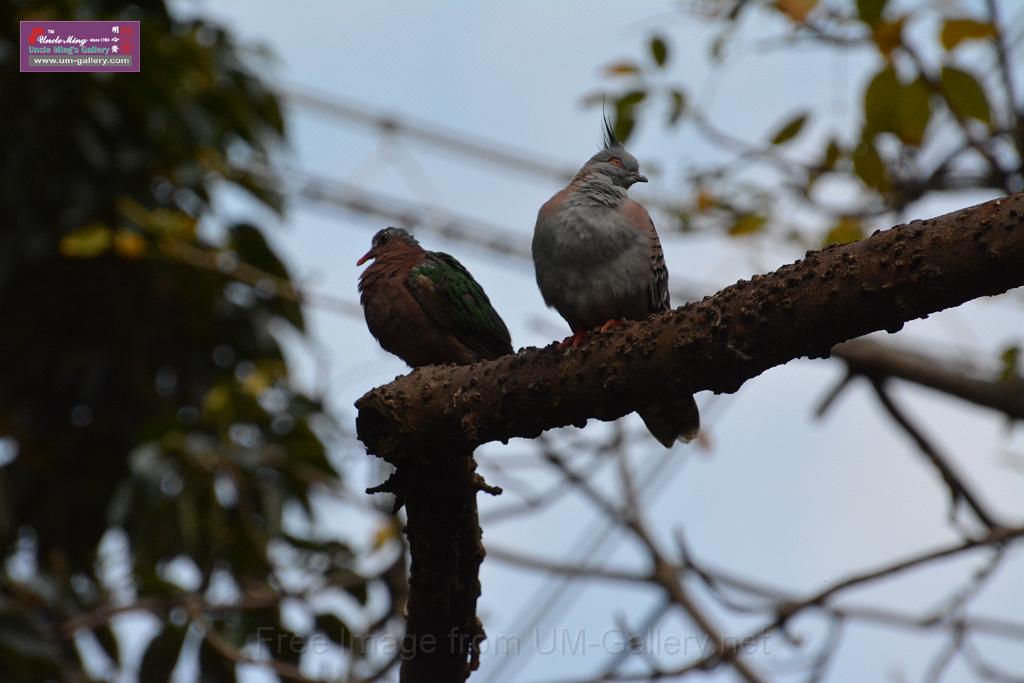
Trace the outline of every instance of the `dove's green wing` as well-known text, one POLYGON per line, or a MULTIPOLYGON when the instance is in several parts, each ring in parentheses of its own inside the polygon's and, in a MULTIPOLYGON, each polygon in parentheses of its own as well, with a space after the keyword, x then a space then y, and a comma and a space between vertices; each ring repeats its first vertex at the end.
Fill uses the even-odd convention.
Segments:
POLYGON ((475 350, 485 358, 493 358, 513 352, 507 327, 494 309, 482 288, 465 268, 453 256, 438 252, 428 252, 427 259, 410 270, 408 284, 411 292, 426 314, 441 327, 448 331, 466 346, 475 350))

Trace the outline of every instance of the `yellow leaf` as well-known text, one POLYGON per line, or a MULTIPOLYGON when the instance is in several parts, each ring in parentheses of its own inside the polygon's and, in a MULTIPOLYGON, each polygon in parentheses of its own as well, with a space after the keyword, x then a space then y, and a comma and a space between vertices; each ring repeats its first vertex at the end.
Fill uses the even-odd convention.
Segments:
POLYGON ((139 203, 127 196, 121 196, 116 201, 116 205, 120 213, 126 218, 140 227, 144 227, 148 220, 147 210, 139 203))
POLYGON ((271 378, 265 373, 259 369, 253 369, 251 372, 247 373, 242 381, 242 389, 256 398, 271 385, 271 378))
POLYGON ((806 19, 808 15, 818 4, 818 0, 776 0, 775 5, 776 9, 790 17, 794 22, 803 23, 806 19))
POLYGON ((400 527, 393 519, 389 519, 378 528, 374 534, 372 542, 372 550, 376 551, 383 547, 390 542, 399 538, 401 533, 400 527))
POLYGON ((223 154, 218 150, 214 148, 202 148, 197 155, 197 160, 202 166, 208 170, 219 173, 223 173, 227 170, 227 165, 224 160, 223 154))
POLYGON ((69 233, 63 236, 59 245, 60 252, 63 256, 73 258, 95 258, 109 249, 112 241, 112 233, 109 228, 99 223, 92 223, 69 233))
POLYGON ((759 232, 763 227, 767 220, 764 215, 751 213, 749 214, 743 214, 737 217, 733 224, 728 230, 728 234, 734 236, 743 236, 753 234, 759 232))
POLYGON ((165 208, 149 209, 128 197, 118 198, 117 206, 121 214, 132 223, 145 231, 192 241, 195 237, 196 226, 197 222, 195 218, 180 211, 165 208))
POLYGON ((701 455, 706 457, 710 456, 714 446, 714 442, 710 434, 710 430, 707 428, 702 428, 698 433, 695 440, 695 444, 701 452, 701 455))
POLYGON ((892 51, 902 43, 902 32, 905 20, 904 16, 893 22, 879 21, 873 28, 873 38, 881 54, 887 59, 891 56, 892 51))
POLYGON ((701 190, 696 199, 696 206, 698 211, 703 213, 711 210, 718 206, 718 200, 711 194, 705 190, 701 190))
POLYGON ((864 237, 864 232, 861 224, 857 219, 850 217, 842 217, 829 231, 826 235, 823 241, 823 246, 827 246, 831 244, 843 244, 858 241, 864 237))
POLYGON ((154 209, 150 214, 149 227, 154 230, 167 236, 171 236, 181 239, 190 240, 195 237, 196 219, 179 211, 164 209, 154 209))
POLYGON ((212 418, 216 418, 221 416, 229 406, 231 401, 229 391, 222 385, 216 385, 207 392, 202 401, 202 411, 208 416, 212 418))
POLYGON ((146 253, 147 245, 145 240, 138 234, 132 231, 126 230, 118 230, 114 236, 114 250, 121 256, 128 259, 137 259, 141 257, 146 253))
POLYGON ((1017 346, 1009 346, 1004 349, 1000 355, 1002 368, 999 377, 1000 381, 1009 382, 1019 377, 1019 369, 1021 358, 1021 347, 1017 346))
POLYGON ((955 49, 961 43, 968 40, 980 40, 995 37, 995 27, 990 23, 964 18, 946 20, 943 25, 940 36, 942 44, 947 51, 955 49))
POLYGON ((638 74, 641 70, 635 63, 624 60, 608 64, 604 70, 606 75, 611 76, 618 76, 638 74))

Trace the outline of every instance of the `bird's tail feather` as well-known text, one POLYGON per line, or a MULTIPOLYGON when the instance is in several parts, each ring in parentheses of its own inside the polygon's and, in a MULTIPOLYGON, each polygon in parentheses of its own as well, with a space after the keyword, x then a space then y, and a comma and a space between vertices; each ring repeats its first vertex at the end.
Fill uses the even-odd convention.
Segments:
POLYGON ((697 406, 692 396, 684 396, 648 406, 638 412, 651 434, 663 445, 667 448, 671 448, 677 439, 685 443, 692 441, 696 437, 700 427, 700 419, 697 406))

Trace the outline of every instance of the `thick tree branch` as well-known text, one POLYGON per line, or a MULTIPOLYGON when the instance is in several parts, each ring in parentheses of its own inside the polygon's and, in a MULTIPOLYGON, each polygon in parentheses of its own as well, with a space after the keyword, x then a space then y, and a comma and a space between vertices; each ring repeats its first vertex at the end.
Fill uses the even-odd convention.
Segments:
POLYGON ((1024 195, 1018 194, 924 221, 917 221, 875 234, 859 242, 809 253, 802 260, 727 288, 710 298, 594 337, 589 344, 569 354, 553 345, 474 365, 423 368, 371 391, 358 400, 357 433, 369 451, 399 468, 392 489, 407 501, 412 562, 408 631, 414 649, 402 668, 402 683, 461 681, 471 668, 480 631, 474 613, 479 588, 476 573, 483 555, 474 493, 481 488, 470 453, 483 442, 536 436, 553 427, 584 424, 589 419, 614 420, 655 399, 706 390, 730 393, 763 371, 802 356, 827 357, 835 344, 880 329, 896 332, 907 321, 1024 284, 1024 195), (429 656, 420 647, 428 634, 442 652, 429 656))
POLYGON ((411 559, 406 633, 402 645, 400 683, 445 683, 465 680, 478 665, 479 646, 485 635, 476 613, 476 603, 480 593, 479 568, 484 556, 475 495, 479 490, 500 491, 487 486, 475 471, 476 465, 470 450, 456 442, 444 451, 420 452, 383 484, 367 492, 391 492, 406 507, 408 520, 406 529, 411 559))
POLYGON ((553 345, 470 366, 423 368, 364 395, 358 402, 357 433, 369 451, 399 466, 428 446, 463 442, 472 447, 490 441, 536 436, 549 428, 582 423, 591 418, 614 420, 651 401, 653 392, 669 395, 701 390, 730 393, 765 370, 802 356, 826 357, 837 343, 880 329, 896 332, 906 322, 987 295, 994 295, 1024 284, 1024 194, 1016 194, 929 220, 916 221, 877 233, 862 241, 806 254, 805 258, 771 273, 739 282, 704 300, 597 336, 578 352, 566 353, 553 345))

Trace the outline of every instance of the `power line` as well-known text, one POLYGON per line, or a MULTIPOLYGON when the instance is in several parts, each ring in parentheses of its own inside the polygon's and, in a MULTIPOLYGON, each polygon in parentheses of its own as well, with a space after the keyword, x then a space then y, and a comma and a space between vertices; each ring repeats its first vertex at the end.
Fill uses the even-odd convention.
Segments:
POLYGON ((285 88, 278 91, 288 102, 346 122, 371 127, 386 135, 401 135, 456 154, 533 175, 566 181, 572 177, 575 171, 555 161, 536 154, 523 152, 491 140, 487 140, 456 130, 414 121, 396 115, 379 112, 366 105, 332 95, 328 96, 305 90, 285 88))
MULTIPOLYGON (((406 117, 384 113, 367 105, 312 91, 285 87, 278 89, 278 94, 288 102, 346 123, 365 126, 376 130, 384 135, 403 136, 453 154, 528 175, 566 182, 576 173, 576 169, 538 153, 523 150, 498 142, 453 129, 411 120, 406 117)), ((680 203, 663 197, 652 196, 641 191, 636 196, 645 205, 673 215, 686 211, 680 203)))
POLYGON ((251 165, 246 169, 264 180, 273 181, 285 180, 287 194, 306 200, 314 204, 326 206, 352 214, 376 217, 403 227, 424 229, 448 240, 461 242, 505 261, 510 257, 518 261, 527 262, 532 260, 529 242, 524 235, 512 230, 469 217, 456 215, 417 203, 370 191, 321 175, 293 168, 287 169, 281 174, 263 165, 251 165))

